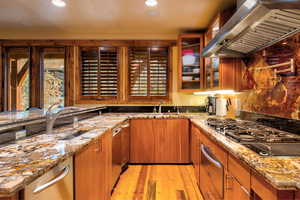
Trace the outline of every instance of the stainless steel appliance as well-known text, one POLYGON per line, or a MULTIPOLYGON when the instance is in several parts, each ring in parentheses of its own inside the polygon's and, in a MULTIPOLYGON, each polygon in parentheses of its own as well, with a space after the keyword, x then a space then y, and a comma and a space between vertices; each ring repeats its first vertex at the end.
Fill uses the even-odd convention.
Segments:
POLYGON ((245 0, 240 6, 236 12, 220 30, 213 40, 202 50, 202 55, 206 57, 217 55, 220 57, 240 57, 260 50, 272 45, 300 31, 300 0, 245 0))
POLYGON ((74 200, 73 193, 73 161, 71 157, 65 161, 37 179, 33 182, 25 187, 24 194, 24 200, 47 200, 51 199, 60 200, 74 200))
POLYGON ((118 128, 114 128, 112 132, 112 188, 114 187, 117 182, 119 176, 121 172, 122 158, 122 139, 121 132, 122 128, 120 127, 116 127, 118 128))
POLYGON ((269 127, 258 123, 253 121, 240 120, 228 119, 224 119, 209 118, 207 121, 207 125, 229 138, 247 147, 262 156, 300 156, 300 137, 299 135, 269 127))
POLYGON ((201 187, 201 191, 204 196, 205 199, 223 199, 224 195, 224 171, 223 164, 219 161, 217 159, 212 153, 208 147, 203 144, 202 143, 200 147, 201 149, 201 156, 200 169, 200 173, 201 181, 205 182, 205 187, 201 187))

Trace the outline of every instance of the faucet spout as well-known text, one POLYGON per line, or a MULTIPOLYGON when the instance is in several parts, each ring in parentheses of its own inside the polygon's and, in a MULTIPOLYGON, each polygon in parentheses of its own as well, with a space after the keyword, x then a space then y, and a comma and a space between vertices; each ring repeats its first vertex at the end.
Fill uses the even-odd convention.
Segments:
POLYGON ((78 110, 78 108, 74 107, 65 107, 64 109, 57 111, 59 112, 53 113, 53 108, 61 103, 59 102, 57 103, 56 103, 50 106, 46 113, 46 134, 51 134, 53 133, 53 129, 56 119, 62 114, 66 111, 73 110, 78 110))

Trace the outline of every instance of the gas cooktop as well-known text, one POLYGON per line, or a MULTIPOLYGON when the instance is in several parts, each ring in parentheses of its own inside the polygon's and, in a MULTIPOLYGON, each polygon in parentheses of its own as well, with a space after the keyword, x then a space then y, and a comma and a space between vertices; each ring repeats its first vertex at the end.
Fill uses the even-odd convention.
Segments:
POLYGON ((218 132, 235 141, 247 147, 257 153, 263 156, 300 156, 300 136, 295 134, 283 131, 263 125, 253 121, 238 120, 230 119, 226 119, 208 118, 206 121, 207 125, 218 132))

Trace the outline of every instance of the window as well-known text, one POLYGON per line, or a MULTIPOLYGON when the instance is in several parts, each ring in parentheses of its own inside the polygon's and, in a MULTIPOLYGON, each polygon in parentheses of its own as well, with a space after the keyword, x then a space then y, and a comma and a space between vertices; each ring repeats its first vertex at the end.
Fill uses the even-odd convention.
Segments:
POLYGON ((29 48, 6 48, 6 56, 5 63, 6 61, 5 74, 5 102, 5 110, 9 110, 12 111, 16 110, 20 111, 24 111, 28 109, 30 105, 30 95, 29 97, 30 89, 30 60, 29 62, 30 53, 29 48))
POLYGON ((129 98, 146 98, 151 99, 160 98, 158 99, 168 98, 168 88, 169 58, 169 52, 168 48, 159 48, 131 47, 128 52, 129 56, 129 65, 128 63, 129 71, 129 98))
POLYGON ((64 106, 65 89, 64 85, 65 85, 64 81, 65 73, 65 49, 63 48, 44 48, 42 51, 42 62, 44 78, 43 81, 43 91, 44 95, 43 98, 44 104, 44 108, 48 109, 51 105, 60 101, 60 106, 64 106))
POLYGON ((118 48, 110 47, 93 47, 91 48, 85 47, 81 49, 81 96, 83 99, 86 97, 90 99, 114 99, 118 97, 119 79, 119 61, 118 57, 119 53, 118 48))

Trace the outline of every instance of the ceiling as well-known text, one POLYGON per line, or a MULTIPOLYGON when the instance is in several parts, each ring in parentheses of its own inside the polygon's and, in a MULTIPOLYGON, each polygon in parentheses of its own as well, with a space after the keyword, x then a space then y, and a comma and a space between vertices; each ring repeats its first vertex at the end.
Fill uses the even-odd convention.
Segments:
POLYGON ((0 39, 176 39, 179 32, 183 30, 194 30, 205 29, 217 12, 234 4, 234 0, 158 0, 158 6, 153 9, 146 7, 143 0, 66 0, 67 6, 63 8, 55 7, 50 0, 2 0, 0 3, 0 39))

